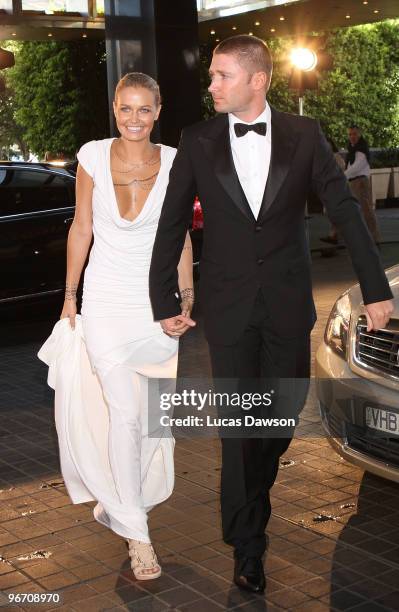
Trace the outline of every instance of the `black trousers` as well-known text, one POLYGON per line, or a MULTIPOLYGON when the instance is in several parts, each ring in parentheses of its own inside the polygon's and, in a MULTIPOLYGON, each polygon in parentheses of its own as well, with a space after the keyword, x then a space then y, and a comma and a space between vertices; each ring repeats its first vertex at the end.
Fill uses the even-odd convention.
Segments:
MULTIPOLYGON (((259 557, 264 553, 266 546, 265 529, 271 513, 269 492, 276 478, 280 457, 288 448, 292 437, 265 437, 222 437, 221 505, 223 537, 225 542, 235 548, 235 554, 259 557)), ((243 382, 242 389, 260 391, 256 381, 275 379, 299 379, 299 405, 294 406, 298 414, 302 408, 306 397, 307 384, 310 374, 310 332, 300 337, 287 339, 276 336, 261 291, 256 299, 249 323, 238 343, 232 346, 210 345, 210 352, 213 377, 217 391, 219 379, 234 379, 243 382)), ((298 392, 295 399, 298 403, 298 392)))

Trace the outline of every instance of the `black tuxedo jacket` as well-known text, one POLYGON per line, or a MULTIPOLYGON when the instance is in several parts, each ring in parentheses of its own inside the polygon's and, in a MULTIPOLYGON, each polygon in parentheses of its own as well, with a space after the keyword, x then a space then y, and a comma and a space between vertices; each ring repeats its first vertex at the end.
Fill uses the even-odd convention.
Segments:
POLYGON ((270 168, 261 210, 257 220, 253 216, 235 170, 230 144, 228 115, 222 115, 184 129, 171 173, 154 246, 150 274, 150 294, 155 321, 168 318, 179 313, 177 268, 186 232, 191 220, 194 196, 198 194, 203 210, 204 220, 203 247, 200 267, 201 301, 207 339, 212 344, 230 345, 235 343, 247 325, 257 292, 262 289, 273 329, 282 337, 294 337, 310 331, 316 319, 312 294, 310 260, 304 216, 307 194, 312 187, 326 208, 330 219, 336 225, 346 241, 366 304, 392 298, 391 292, 381 265, 378 251, 363 220, 357 201, 352 197, 344 175, 337 165, 330 147, 315 120, 279 112, 272 108, 272 147, 270 168))

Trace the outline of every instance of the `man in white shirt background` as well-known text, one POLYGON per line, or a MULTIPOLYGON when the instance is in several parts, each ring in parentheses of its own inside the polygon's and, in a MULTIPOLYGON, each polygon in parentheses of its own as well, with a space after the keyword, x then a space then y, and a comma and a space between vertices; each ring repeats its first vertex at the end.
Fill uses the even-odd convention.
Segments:
MULTIPOLYGON (((379 241, 379 234, 376 216, 372 200, 370 177, 370 155, 368 145, 357 125, 351 125, 348 129, 348 146, 347 151, 346 162, 345 164, 338 153, 335 155, 338 165, 343 169, 353 195, 358 201, 361 207, 362 214, 368 227, 370 233, 377 245, 379 241), (343 167, 340 165, 342 160, 343 167)), ((337 228, 332 223, 329 234, 321 239, 325 243, 338 244, 338 239, 337 228)), ((333 141, 329 141, 333 149, 334 149, 333 141)))
POLYGON ((369 148, 367 143, 357 125, 351 125, 348 130, 348 134, 349 140, 345 174, 348 180, 352 193, 359 203, 367 225, 370 232, 376 243, 379 243, 379 234, 377 224, 376 216, 372 201, 370 178, 370 167, 369 163, 370 159, 369 148))

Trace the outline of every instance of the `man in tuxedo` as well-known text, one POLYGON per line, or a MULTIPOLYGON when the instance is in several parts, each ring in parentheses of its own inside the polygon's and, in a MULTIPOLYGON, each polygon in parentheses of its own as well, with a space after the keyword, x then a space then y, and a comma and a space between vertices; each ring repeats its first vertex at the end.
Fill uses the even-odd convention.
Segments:
MULTIPOLYGON (((331 150, 315 120, 283 113, 271 108, 266 100, 272 73, 272 59, 267 45, 257 37, 240 35, 224 40, 215 48, 210 69, 210 90, 219 116, 184 129, 171 173, 154 247, 150 275, 150 292, 154 315, 167 334, 182 333, 194 322, 180 314, 177 274, 177 266, 192 212, 194 196, 198 195, 203 209, 204 227, 201 267, 201 302, 214 379, 308 378, 310 373, 310 333, 316 319, 312 295, 310 262, 305 225, 305 204, 309 189, 313 188, 346 241, 362 289, 369 329, 378 329, 386 324, 393 309, 391 292, 381 265, 378 252, 361 216, 358 204, 349 191, 346 179, 336 163, 331 150)), ((264 437, 222 438, 222 467, 221 500, 224 541, 233 546, 235 559, 234 581, 242 588, 260 593, 265 587, 262 559, 265 548, 265 528, 271 512, 269 492, 276 478, 280 456, 287 450, 290 439, 264 437)))

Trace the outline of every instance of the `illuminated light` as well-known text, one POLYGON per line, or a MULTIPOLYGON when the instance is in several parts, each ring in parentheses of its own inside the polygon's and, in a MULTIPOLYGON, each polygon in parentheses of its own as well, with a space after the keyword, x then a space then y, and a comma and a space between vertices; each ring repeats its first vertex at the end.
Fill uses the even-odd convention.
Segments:
POLYGON ((237 28, 238 27, 234 26, 233 25, 232 30, 236 31, 234 30, 237 30, 237 28))
POLYGON ((253 36, 253 32, 249 32, 249 36, 253 36))
POLYGON ((16 36, 17 35, 14 31, 14 33, 12 33, 12 36, 16 36))
POLYGON ((49 163, 47 164, 58 167, 64 167, 68 162, 60 160, 52 160, 48 162, 45 163, 49 163))
POLYGON ((363 3, 365 5, 369 4, 368 3, 368 0, 364 0, 363 3))
POLYGON ((52 33, 48 33, 48 37, 52 37, 54 35, 52 33))
POLYGON ((282 15, 279 19, 281 20, 279 21, 285 21, 285 17, 283 16, 282 15))
POLYGON ((260 26, 260 22, 258 21, 256 21, 254 25, 256 26, 260 26))
POLYGON ((271 28, 270 31, 271 32, 275 32, 276 31, 275 28, 271 28))
POLYGON ((210 33, 211 35, 215 35, 216 34, 215 30, 211 30, 210 33))
POLYGON ((87 38, 87 34, 82 34, 83 39, 84 38, 87 38))
POLYGON ((217 37, 216 42, 220 42, 220 39, 218 38, 217 37))
POLYGON ((303 2, 303 0, 197 0, 199 8, 200 21, 234 16, 235 20, 238 15, 256 11, 259 16, 262 9, 267 9, 274 7, 278 10, 285 10, 286 7, 292 4, 303 2))
POLYGON ((379 10, 374 10, 374 13, 377 14, 379 13, 379 10))
POLYGON ((317 63, 317 56, 315 52, 310 49, 306 48, 296 48, 292 50, 290 58, 293 65, 297 68, 304 71, 311 71, 316 67, 317 63))
POLYGON ((350 19, 352 17, 350 15, 346 15, 346 19, 350 19))

